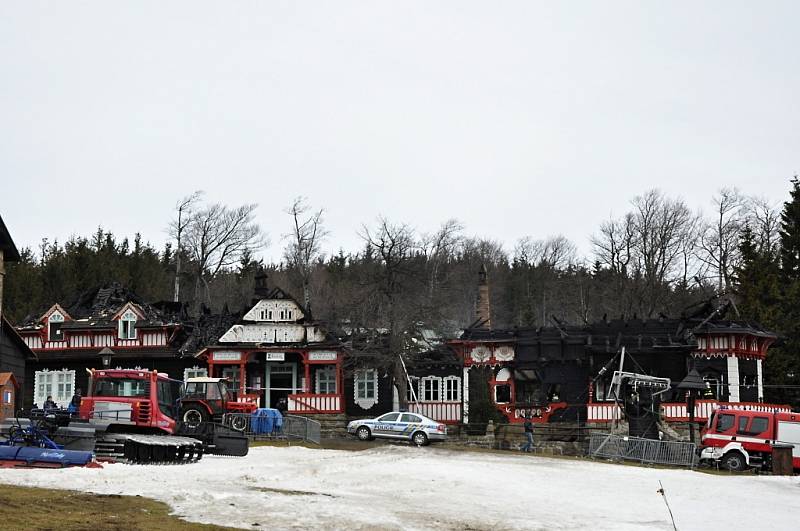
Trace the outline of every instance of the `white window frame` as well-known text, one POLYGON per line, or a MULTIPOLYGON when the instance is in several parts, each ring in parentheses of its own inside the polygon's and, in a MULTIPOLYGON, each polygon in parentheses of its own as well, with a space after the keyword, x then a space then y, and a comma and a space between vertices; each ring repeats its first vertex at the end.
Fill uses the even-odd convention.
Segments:
POLYGON ((356 404, 363 409, 368 409, 375 405, 378 401, 378 373, 377 369, 361 369, 354 372, 354 399, 356 404), (369 394, 368 383, 372 383, 373 392, 369 394))
POLYGON ((135 325, 137 320, 137 316, 132 310, 128 309, 119 319, 118 338, 124 340, 132 340, 136 339, 136 334, 135 325))
POLYGON ((442 379, 438 377, 428 376, 420 379, 420 400, 424 402, 438 402, 442 401, 442 379))
POLYGON ((189 378, 206 377, 208 376, 208 372, 207 368, 202 368, 195 365, 191 368, 187 368, 184 370, 183 379, 185 381, 189 379, 189 378))
POLYGON ((442 401, 447 402, 461 402, 461 378, 457 376, 449 376, 442 379, 442 401), (452 381, 452 388, 449 388, 451 383, 452 381))
POLYGON ((12 391, 8 390, 4 390, 3 393, 3 404, 6 405, 10 405, 12 402, 13 395, 12 391))
POLYGON ((615 401, 614 394, 615 390, 610 380, 599 378, 594 385, 594 394, 593 398, 595 402, 604 402, 615 401))
POLYGON ((34 377, 34 403, 41 407, 43 406, 47 396, 52 396, 54 401, 61 407, 65 408, 68 406, 75 391, 75 371, 65 369, 58 371, 46 370, 36 371, 34 377))
POLYGON ((335 394, 338 392, 337 385, 336 365, 320 365, 315 372, 315 394, 335 394), (322 390, 322 383, 325 383, 325 391, 322 390), (332 385, 333 392, 330 390, 332 385), (324 375, 324 379, 320 377, 324 375))
POLYGON ((65 339, 63 328, 59 328, 60 339, 54 339, 52 332, 52 324, 58 324, 63 325, 65 319, 63 315, 58 311, 54 311, 48 318, 47 334, 47 338, 48 342, 60 341, 64 341, 65 339))
POLYGON ((227 378, 226 387, 233 392, 238 393, 239 391, 239 386, 241 379, 242 373, 238 365, 236 366, 231 366, 223 367, 221 373, 221 378, 227 378), (233 373, 237 376, 234 378, 229 375, 233 373))

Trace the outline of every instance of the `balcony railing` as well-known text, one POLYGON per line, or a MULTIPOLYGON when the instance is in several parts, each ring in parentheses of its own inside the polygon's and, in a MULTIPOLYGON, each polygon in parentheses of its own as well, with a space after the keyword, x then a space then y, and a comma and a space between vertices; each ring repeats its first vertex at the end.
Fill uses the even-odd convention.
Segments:
MULTIPOLYGON (((791 412, 791 407, 787 405, 749 402, 722 402, 715 400, 697 400, 695 404, 695 421, 700 422, 706 421, 714 410, 719 408, 751 411, 772 412, 791 412)), ((587 421, 598 423, 609 422, 613 420, 619 420, 621 416, 620 408, 613 402, 606 403, 587 403, 587 421)), ((677 422, 689 421, 689 412, 686 403, 661 403, 661 415, 666 421, 677 422)))
POLYGON ((321 394, 304 393, 300 394, 290 394, 288 397, 288 412, 293 414, 300 413, 310 414, 321 413, 339 413, 343 412, 343 404, 342 397, 337 394, 321 394))
POLYGON ((409 411, 421 414, 439 422, 446 423, 458 423, 461 419, 462 409, 461 402, 451 402, 432 401, 428 402, 421 402, 409 403, 409 411))

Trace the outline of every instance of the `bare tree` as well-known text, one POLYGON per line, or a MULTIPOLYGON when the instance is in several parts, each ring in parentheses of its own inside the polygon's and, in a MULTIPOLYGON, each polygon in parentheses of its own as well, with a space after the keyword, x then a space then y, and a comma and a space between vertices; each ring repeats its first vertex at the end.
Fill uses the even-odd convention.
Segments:
POLYGON ((514 247, 514 260, 533 266, 548 267, 555 270, 563 270, 575 263, 577 255, 577 249, 571 241, 562 235, 548 237, 544 240, 535 240, 528 236, 521 238, 514 247))
POLYGON ((420 242, 422 252, 425 257, 428 271, 428 295, 430 305, 442 280, 441 276, 444 265, 453 258, 463 238, 462 233, 463 227, 457 219, 449 219, 441 225, 439 229, 432 234, 423 235, 420 242))
POLYGON ((200 285, 204 286, 204 300, 210 304, 208 282, 221 271, 235 265, 245 251, 253 251, 266 243, 260 228, 254 221, 255 204, 247 204, 232 209, 217 203, 208 205, 201 209, 193 211, 186 225, 186 247, 193 259, 195 267, 195 302, 200 299, 200 285))
POLYGON ((310 283, 314 264, 317 260, 322 258, 321 243, 328 233, 323 227, 323 208, 313 212, 304 197, 297 197, 286 211, 292 218, 292 232, 284 236, 289 242, 284 251, 284 255, 287 262, 295 271, 299 277, 302 285, 304 305, 308 310, 311 306, 310 283))
POLYGON ((601 225, 600 234, 592 237, 597 261, 611 271, 616 281, 616 292, 614 296, 624 301, 629 299, 627 306, 637 308, 642 316, 651 317, 663 304, 673 282, 686 280, 691 260, 689 251, 695 232, 697 218, 682 200, 667 198, 659 190, 650 190, 632 201, 633 210, 621 219, 608 221, 601 225))
POLYGON ((170 235, 177 239, 176 254, 176 269, 174 283, 174 301, 179 302, 182 250, 182 235, 191 220, 192 209, 202 196, 203 192, 198 190, 178 201, 176 205, 177 218, 170 223, 170 235))
POLYGON ((652 190, 634 199, 634 228, 636 236, 638 269, 647 283, 662 283, 668 280, 675 267, 676 261, 681 252, 683 238, 687 237, 694 220, 691 212, 682 200, 666 198, 659 190, 652 190))
POLYGON ((405 224, 393 224, 381 216, 376 228, 372 230, 363 225, 360 235, 369 250, 379 260, 379 267, 376 271, 375 282, 376 294, 385 304, 382 314, 388 331, 388 364, 392 371, 394 383, 397 387, 402 407, 407 407, 406 393, 407 382, 398 356, 408 353, 408 330, 415 325, 414 313, 409 311, 414 305, 405 290, 412 277, 412 261, 414 254, 420 247, 412 228, 405 224))
POLYGON ((702 227, 698 241, 698 258, 713 271, 717 280, 717 289, 719 293, 730 290, 732 282, 733 271, 738 263, 739 257, 738 245, 741 232, 744 226, 744 210, 746 202, 737 189, 722 188, 712 199, 715 207, 713 220, 705 222, 702 227))
POLYGON ((594 247, 595 255, 598 262, 616 274, 627 278, 629 267, 634 256, 634 251, 637 244, 634 216, 631 212, 620 219, 611 219, 601 224, 600 234, 592 237, 591 241, 594 247))
POLYGON ((777 205, 769 202, 766 198, 760 197, 752 197, 747 199, 745 206, 745 218, 756 237, 756 241, 760 252, 776 252, 779 244, 780 210, 777 205))

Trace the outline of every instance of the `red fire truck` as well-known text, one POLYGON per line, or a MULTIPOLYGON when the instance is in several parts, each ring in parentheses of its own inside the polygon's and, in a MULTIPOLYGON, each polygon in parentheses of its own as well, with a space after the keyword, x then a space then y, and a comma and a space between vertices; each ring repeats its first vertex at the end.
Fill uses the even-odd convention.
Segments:
POLYGON ((740 471, 750 467, 771 468, 773 444, 793 444, 792 455, 793 469, 800 470, 800 413, 790 412, 770 412, 717 409, 710 417, 701 434, 702 449, 700 459, 719 463, 723 467, 733 471, 740 471))

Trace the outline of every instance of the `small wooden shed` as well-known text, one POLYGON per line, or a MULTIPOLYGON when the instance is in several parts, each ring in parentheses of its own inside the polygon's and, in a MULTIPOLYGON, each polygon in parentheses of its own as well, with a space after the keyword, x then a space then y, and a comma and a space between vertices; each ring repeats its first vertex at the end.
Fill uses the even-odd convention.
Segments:
POLYGON ((0 373, 0 419, 10 418, 14 416, 16 401, 19 390, 19 386, 13 373, 9 372, 0 373))

